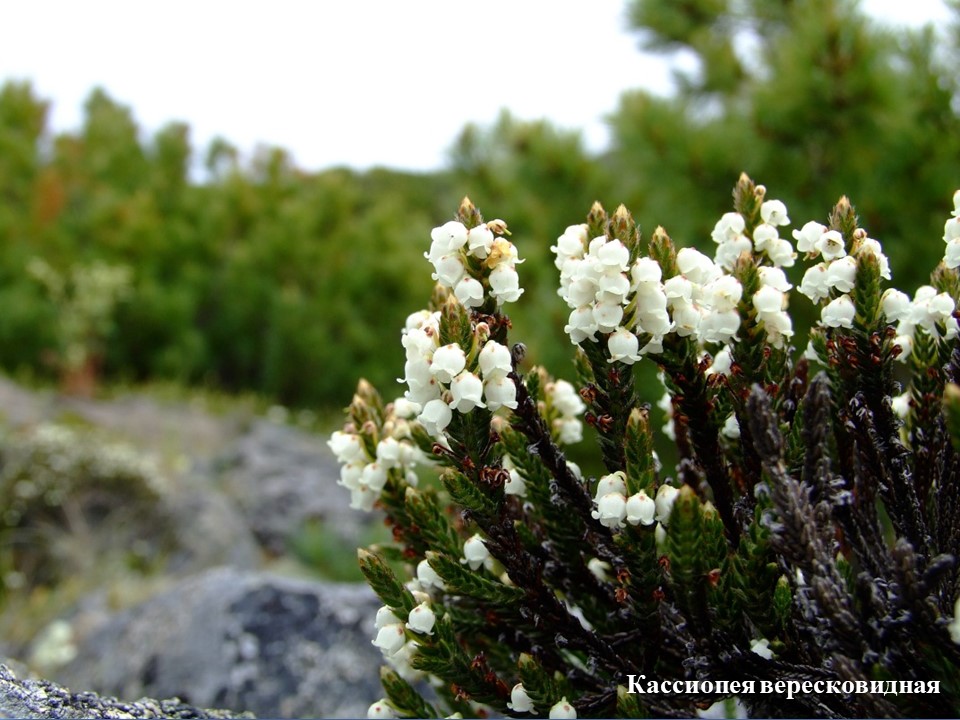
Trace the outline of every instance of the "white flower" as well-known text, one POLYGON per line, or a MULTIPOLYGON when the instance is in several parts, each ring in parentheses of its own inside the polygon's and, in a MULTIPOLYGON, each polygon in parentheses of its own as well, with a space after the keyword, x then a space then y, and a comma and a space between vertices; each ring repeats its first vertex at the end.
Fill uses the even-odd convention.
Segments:
POLYGON ((580 442, 583 438, 583 432, 581 420, 574 418, 569 419, 560 419, 554 422, 554 427, 558 428, 559 442, 568 445, 580 442))
POLYGON ((474 278, 469 276, 465 276, 458 282, 454 288, 454 296, 467 308, 478 307, 483 304, 484 293, 482 284, 474 278))
POLYGON ((767 255, 771 262, 777 267, 792 267, 795 262, 796 254, 793 250, 793 248, 789 241, 784 239, 777 239, 770 244, 766 249, 767 255))
POLYGON ((753 235, 753 239, 754 247, 757 252, 762 252, 767 251, 775 241, 779 239, 779 235, 776 227, 765 223, 762 223, 755 228, 753 235))
POLYGON ((392 708, 387 703, 386 699, 382 699, 370 705, 367 711, 367 718, 370 719, 380 718, 385 719, 389 719, 396 718, 397 716, 392 708))
POLYGON ((731 310, 724 312, 711 312, 702 317, 698 329, 698 334, 703 342, 714 343, 726 343, 733 340, 740 326, 740 316, 736 310, 731 310))
POLYGON ((949 269, 953 269, 960 266, 960 220, 955 220, 954 224, 958 229, 958 233, 957 237, 952 238, 947 242, 944 258, 945 266, 949 269))
POLYGON ((553 407, 564 416, 575 416, 583 413, 586 407, 573 385, 567 381, 562 379, 558 379, 546 386, 545 390, 550 396, 550 401, 553 407))
POLYGON ((521 683, 517 683, 511 690, 511 700, 507 703, 507 707, 515 712, 531 713, 535 712, 534 706, 525 689, 521 683))
POLYGON ((436 615, 425 601, 418 605, 409 612, 407 623, 407 628, 412 631, 419 634, 431 635, 436 621, 436 615))
POLYGON ((379 630, 388 625, 392 625, 401 623, 401 621, 395 614, 389 606, 381 606, 378 610, 375 620, 375 628, 379 630))
POLYGON ((623 306, 617 301, 607 301, 597 302, 593 309, 593 317, 599 330, 605 333, 612 332, 620 323, 623 317, 623 306))
POLYGON ((900 334, 894 338, 894 344, 901 348, 901 352, 896 359, 904 363, 910 356, 912 352, 914 343, 912 335, 908 334, 900 334))
POLYGON ((383 489, 387 479, 387 470, 380 462, 374 462, 366 465, 363 470, 360 482, 361 485, 365 486, 378 493, 383 489))
POLYGON ((651 498, 642 490, 627 499, 626 506, 626 521, 633 525, 641 524, 645 526, 653 524, 656 510, 655 500, 651 498))
POLYGON ((830 262, 827 271, 827 285, 841 293, 849 293, 855 285, 856 261, 853 257, 846 256, 837 260, 830 262))
POLYGON ((578 258, 583 256, 587 240, 587 224, 580 224, 567 227, 563 235, 558 238, 557 245, 550 248, 557 256, 555 263, 557 268, 561 269, 565 261, 570 258, 578 258))
POLYGON ((888 258, 882 251, 881 245, 877 240, 867 237, 861 241, 858 252, 867 252, 872 254, 877 258, 881 277, 887 280, 891 279, 891 275, 888 258))
POLYGON ((762 314, 780 312, 783 308, 785 296, 783 292, 769 285, 763 285, 755 294, 753 298, 753 303, 758 313, 762 314))
POLYGON ((551 707, 548 717, 552 720, 568 720, 577 718, 577 714, 575 709, 567 700, 565 696, 562 699, 551 707))
POLYGON ((840 232, 833 230, 828 230, 819 237, 815 245, 815 250, 819 252, 822 256, 824 261, 831 261, 845 256, 846 252, 843 238, 840 232))
POLYGON ((433 262, 442 256, 449 255, 455 253, 466 244, 468 237, 468 232, 465 226, 457 221, 450 221, 442 226, 435 228, 431 231, 432 244, 429 253, 424 255, 433 262))
POLYGON ((467 236, 467 242, 469 254, 482 259, 487 257, 494 243, 494 236, 492 231, 485 225, 479 225, 469 230, 467 236))
POLYGON ((340 464, 346 464, 366 461, 367 457, 365 448, 361 439, 358 435, 351 433, 345 433, 341 431, 335 431, 331 436, 327 443, 340 464))
POLYGON ((622 471, 619 471, 603 476, 599 479, 595 496, 597 503, 600 498, 609 493, 619 493, 625 496, 627 491, 625 479, 625 473, 622 471))
POLYGON ((768 286, 785 293, 792 288, 783 270, 777 267, 762 266, 758 268, 758 273, 762 286, 768 286))
POLYGON ((448 383, 465 369, 466 357, 462 348, 456 344, 449 344, 438 348, 434 352, 430 368, 431 373, 439 382, 448 383))
POLYGON ((828 265, 822 262, 809 268, 805 273, 799 287, 799 292, 809 298, 812 302, 816 303, 828 297, 830 288, 828 281, 828 265))
POLYGON ((732 270, 738 259, 744 252, 749 253, 753 250, 753 246, 749 238, 742 235, 733 240, 719 245, 715 254, 715 263, 727 270, 732 270))
POLYGON ((492 561, 489 553, 482 538, 479 534, 475 534, 465 542, 463 550, 465 557, 460 560, 461 564, 468 564, 472 571, 479 569, 481 565, 487 565, 492 561))
POLYGON ((504 493, 507 495, 514 495, 520 497, 526 497, 526 484, 524 479, 516 469, 509 470, 509 477, 504 486, 504 493))
POLYGON ((631 270, 631 280, 634 286, 641 283, 659 283, 662 276, 662 271, 658 263, 650 257, 641 257, 636 260, 631 270))
POLYGON ((483 390, 483 384, 480 378, 468 371, 464 371, 454 378, 450 386, 452 397, 449 403, 450 407, 462 413, 468 413, 476 407, 486 407, 482 400, 483 390))
POLYGON ((738 439, 741 434, 739 423, 735 414, 731 413, 727 417, 721 430, 721 433, 726 437, 732 439, 738 439))
POLYGON ((431 277, 445 287, 454 287, 464 275, 465 269, 459 253, 440 256, 434 262, 435 271, 431 277))
POLYGON ((426 403, 417 419, 430 435, 435 436, 439 435, 449 424, 452 419, 452 412, 447 403, 440 399, 433 399, 426 403))
POLYGON ((565 333, 569 335, 573 344, 578 344, 589 338, 591 340, 595 339, 595 335, 599 328, 593 314, 593 307, 586 305, 574 309, 569 316, 568 323, 564 328, 565 333))
POLYGON ((350 509, 359 510, 366 512, 371 512, 378 497, 378 493, 367 486, 363 485, 358 486, 351 488, 351 500, 349 505, 350 509))
POLYGON ((745 220, 739 213, 729 212, 724 214, 716 224, 711 234, 712 239, 717 243, 722 244, 734 240, 743 234, 745 227, 745 220))
POLYGON ((655 501, 656 509, 656 521, 664 524, 668 523, 670 514, 674 503, 680 491, 671 485, 663 484, 658 488, 655 501))
POLYGON ((911 393, 908 391, 893 397, 891 404, 894 412, 900 419, 906 419, 909 414, 910 406, 911 393))
POLYGON ((797 243, 797 250, 801 252, 808 253, 816 251, 816 246, 822 234, 827 231, 827 227, 814 221, 810 221, 805 224, 801 230, 793 230, 792 234, 797 243))
POLYGON ((489 279, 491 290, 491 294, 497 301, 499 306, 506 302, 514 302, 521 296, 524 291, 519 285, 519 277, 515 268, 507 263, 502 263, 494 267, 490 274, 489 279))
MULTIPOLYGON (((703 300, 715 311, 725 312, 735 310, 742 296, 742 286, 738 280, 730 275, 722 275, 702 287, 703 300)), ((764 267, 760 270, 774 270, 764 267)))
POLYGON ((826 305, 821 312, 821 324, 828 327, 844 327, 848 328, 852 327, 852 323, 855 315, 855 307, 853 302, 848 295, 841 295, 826 305))
POLYGON ((944 227, 944 235, 943 239, 947 243, 960 238, 960 218, 954 217, 947 220, 944 227))
POLYGON ((611 268, 615 268, 621 271, 626 271, 628 267, 629 255, 629 251, 620 240, 609 240, 601 244, 596 245, 596 256, 599 261, 604 267, 611 268))
POLYGON ((619 361, 631 365, 640 359, 638 352, 639 348, 639 341, 636 335, 630 331, 622 327, 618 327, 608 338, 608 349, 611 356, 609 362, 619 361))
POLYGON ((495 376, 486 380, 483 385, 484 397, 486 400, 486 406, 490 411, 495 411, 502 407, 506 407, 510 409, 516 409, 518 405, 516 398, 516 387, 515 383, 511 378, 504 376, 495 376))
POLYGON ((478 355, 479 368, 482 376, 486 379, 496 376, 505 377, 512 369, 512 361, 509 349, 505 345, 492 340, 488 340, 478 355))
POLYGON ((694 248, 683 248, 676 253, 677 266, 681 274, 690 281, 697 284, 705 284, 718 276, 717 268, 711 259, 694 248))
POLYGON ((730 375, 732 364, 732 356, 729 348, 725 347, 714 356, 711 364, 707 371, 707 374, 715 374, 730 375))
POLYGON ((752 641, 750 651, 765 659, 769 660, 773 658, 773 654, 769 647, 769 640, 763 638, 752 641))
POLYGON ((428 560, 422 560, 417 566, 416 572, 418 580, 425 589, 433 587, 439 590, 445 590, 445 584, 438 574, 429 564, 428 560))
POLYGON ((887 322, 893 323, 898 322, 907 317, 911 309, 912 305, 910 298, 904 293, 894 288, 889 288, 883 294, 881 300, 881 307, 887 322))
POLYGON ((592 512, 592 517, 597 520, 603 525, 610 528, 617 528, 623 526, 623 521, 627 515, 626 504, 626 499, 623 494, 616 492, 609 492, 601 497, 596 501, 597 509, 592 512))
POLYGON ((404 627, 400 622, 386 625, 379 629, 376 639, 372 641, 372 644, 379 648, 385 656, 390 657, 399 651, 404 645, 406 641, 404 627))
POLYGON ((761 218, 763 222, 772 225, 789 225, 790 221, 787 213, 787 209, 785 205, 782 201, 773 199, 763 202, 760 209, 761 218))

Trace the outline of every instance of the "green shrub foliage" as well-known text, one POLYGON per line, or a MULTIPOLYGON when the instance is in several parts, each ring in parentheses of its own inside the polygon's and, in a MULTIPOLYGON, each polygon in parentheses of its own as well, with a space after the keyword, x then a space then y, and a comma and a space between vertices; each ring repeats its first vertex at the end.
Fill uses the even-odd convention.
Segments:
POLYGON ((353 508, 384 511, 395 541, 360 551, 360 568, 384 604, 371 631, 389 666, 382 670, 385 697, 370 707, 372 717, 504 714, 521 717, 687 716, 733 696, 751 716, 955 716, 960 710, 960 541, 958 437, 960 190, 943 230, 944 259, 912 297, 890 286, 892 274, 881 245, 860 225, 853 205, 844 197, 821 222, 796 223, 790 241, 788 208, 743 174, 733 191, 733 208, 713 226, 714 256, 676 246, 662 227, 645 239, 623 205, 610 215, 596 203, 582 224, 569 226, 552 247, 568 318, 564 329, 578 378, 575 386, 530 363, 506 310, 527 300, 519 279, 526 271, 504 220, 489 221, 465 198, 455 220, 434 229, 427 253, 437 284, 428 307, 407 317, 403 333, 405 392, 387 404, 366 380, 356 390, 345 427, 330 438, 353 508), (660 405, 678 460, 665 468, 653 448, 660 414, 637 393, 644 365, 656 367, 665 392, 660 405), (582 441, 586 424, 602 468, 594 477, 569 460, 567 446, 582 441), (818 318, 798 358, 792 306, 809 306, 818 318), (783 268, 803 273, 795 287, 783 268), (781 690, 762 694, 765 681, 781 690))

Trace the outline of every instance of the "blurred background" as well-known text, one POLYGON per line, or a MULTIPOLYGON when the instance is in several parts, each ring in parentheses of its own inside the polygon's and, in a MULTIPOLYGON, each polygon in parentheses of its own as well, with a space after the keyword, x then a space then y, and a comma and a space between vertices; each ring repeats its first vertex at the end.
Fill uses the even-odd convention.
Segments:
MULTIPOLYGON (((794 227, 825 217, 840 194, 849 194, 871 236, 884 242, 898 286, 912 293, 942 256, 942 225, 960 181, 960 3, 829 0, 600 0, 590 3, 465 3, 426 0, 414 2, 188 4, 184 2, 22 3, 6 11, 0 62, 0 368, 23 382, 52 383, 81 394, 103 385, 165 382, 232 393, 252 392, 287 406, 323 412, 346 405, 361 374, 392 396, 403 363, 398 334, 406 314, 426 305, 431 269, 423 257, 431 228, 452 217, 462 196, 469 195, 487 216, 507 219, 525 263, 519 268, 526 295, 514 312, 515 338, 528 342, 530 357, 563 377, 572 375, 550 246, 567 225, 583 221, 592 202, 628 205, 647 237, 661 223, 678 243, 712 252, 709 234, 742 170, 788 204, 794 227)), ((812 314, 804 298, 792 309, 801 324, 812 314)))

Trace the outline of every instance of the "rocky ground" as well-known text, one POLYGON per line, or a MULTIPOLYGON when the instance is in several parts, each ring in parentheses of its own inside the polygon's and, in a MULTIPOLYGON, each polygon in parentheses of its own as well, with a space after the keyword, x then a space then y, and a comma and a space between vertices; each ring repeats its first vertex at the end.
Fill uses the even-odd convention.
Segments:
MULTIPOLYGON (((106 472, 88 458, 119 442, 151 462, 149 493, 132 493, 133 480, 109 486, 73 483, 57 497, 57 511, 30 525, 33 545, 47 544, 34 562, 40 576, 61 578, 58 583, 24 581, 25 586, 13 592, 0 618, 0 655, 26 663, 27 669, 89 697, 89 691, 127 699, 176 697, 185 704, 274 717, 342 717, 364 715, 370 702, 380 697, 378 678, 379 653, 370 644, 377 602, 365 585, 320 580, 315 568, 353 568, 353 548, 376 531, 376 522, 346 508, 347 494, 336 485, 337 467, 321 435, 259 416, 247 406, 212 413, 196 402, 164 401, 142 393, 103 400, 65 398, 52 391, 32 391, 0 378, 0 415, 5 436, 0 483, 18 467, 32 467, 15 451, 51 423, 69 428, 66 436, 84 473, 106 472)), ((0 674, 0 715, 20 712, 2 698, 31 698, 42 685, 26 686, 21 678, 0 674)), ((163 706, 149 699, 141 718, 163 706)), ((7 533, 6 542, 15 547, 19 536, 7 533)), ((58 701, 75 696, 63 689, 58 701)))

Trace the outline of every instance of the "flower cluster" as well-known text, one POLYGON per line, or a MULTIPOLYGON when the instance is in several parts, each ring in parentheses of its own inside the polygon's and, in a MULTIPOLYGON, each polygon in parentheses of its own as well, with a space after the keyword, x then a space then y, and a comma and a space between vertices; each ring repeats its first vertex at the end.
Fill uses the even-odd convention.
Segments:
POLYGON ((401 340, 406 351, 405 375, 402 380, 409 386, 405 396, 417 409, 417 419, 432 436, 439 436, 451 421, 453 410, 466 414, 478 406, 493 411, 503 407, 516 408, 516 386, 508 374, 512 369, 511 355, 507 347, 489 338, 489 328, 483 323, 478 323, 474 332, 474 345, 483 345, 478 353, 469 352, 455 342, 440 346, 440 312, 421 311, 408 317, 401 340))
MULTIPOLYGON (((752 239, 746 235, 747 223, 743 215, 737 212, 725 213, 716 224, 711 234, 712 239, 718 246, 715 256, 715 263, 730 272, 739 258, 744 252, 748 253, 765 254, 774 267, 793 267, 796 255, 790 242, 780 237, 778 227, 790 224, 786 206, 779 200, 766 200, 760 206, 761 223, 753 229, 752 239)), ((764 193, 761 185, 759 189, 761 197, 764 193)))
POLYGON ((899 359, 905 362, 912 353, 917 329, 920 328, 930 336, 951 339, 957 336, 957 324, 949 321, 955 309, 954 299, 945 292, 938 292, 933 286, 925 285, 917 289, 912 301, 905 293, 892 288, 885 291, 882 300, 882 308, 888 322, 897 323, 897 335, 895 341, 901 348, 899 359))
POLYGON ((643 489, 627 497, 626 477, 622 470, 601 477, 598 482, 594 500, 595 509, 592 513, 593 518, 606 527, 614 529, 624 527, 625 521, 635 526, 640 525, 649 526, 655 522, 666 523, 678 492, 676 488, 666 484, 661 485, 657 491, 655 498, 649 497, 643 489))
POLYGON ((419 407, 404 398, 399 398, 387 406, 385 420, 380 430, 369 423, 359 429, 349 424, 344 430, 334 432, 328 441, 328 445, 341 465, 339 484, 351 492, 350 508, 370 512, 386 483, 390 472, 396 472, 409 484, 415 486, 418 480, 414 467, 429 460, 411 440, 410 424, 419 407))
POLYGON ((384 657, 401 676, 410 681, 415 681, 423 677, 422 673, 413 668, 412 660, 416 655, 418 647, 417 636, 431 636, 436 622, 436 615, 432 609, 429 596, 419 591, 414 591, 414 596, 419 603, 408 614, 405 622, 400 619, 394 610, 387 606, 381 607, 376 615, 375 626, 377 634, 372 644, 381 650, 384 657))
POLYGON ((887 258, 883 253, 879 242, 867 236, 863 229, 855 231, 853 239, 855 250, 848 255, 843 235, 839 231, 830 229, 819 223, 811 221, 805 224, 801 230, 794 232, 798 249, 812 258, 821 256, 823 260, 805 272, 798 291, 815 303, 830 300, 822 307, 820 323, 826 327, 852 327, 855 311, 854 304, 849 294, 854 289, 857 269, 857 254, 862 253, 871 253, 876 256, 882 278, 889 280, 891 275, 887 258))
POLYGON ((430 250, 424 256, 433 264, 435 271, 431 277, 444 287, 452 289, 458 300, 468 308, 481 307, 488 295, 495 300, 497 307, 507 302, 515 302, 523 293, 515 266, 520 262, 515 246, 503 236, 506 232, 506 224, 499 219, 468 229, 461 221, 451 221, 432 230, 430 250))

